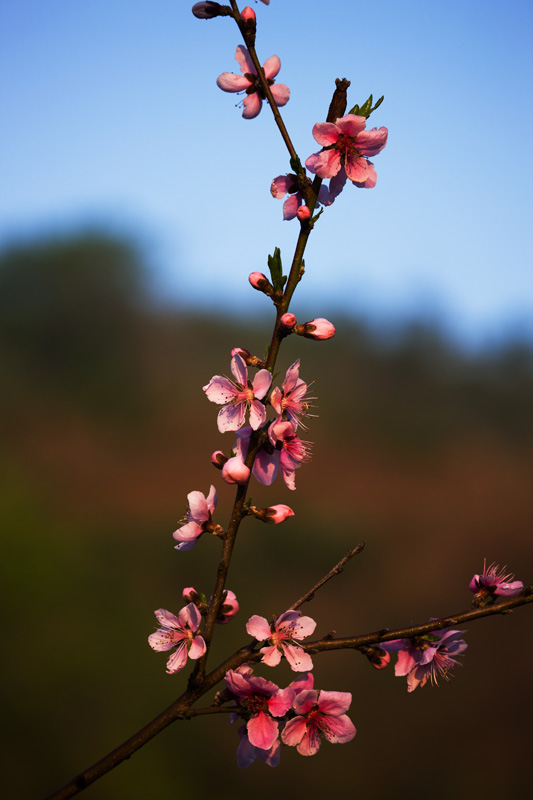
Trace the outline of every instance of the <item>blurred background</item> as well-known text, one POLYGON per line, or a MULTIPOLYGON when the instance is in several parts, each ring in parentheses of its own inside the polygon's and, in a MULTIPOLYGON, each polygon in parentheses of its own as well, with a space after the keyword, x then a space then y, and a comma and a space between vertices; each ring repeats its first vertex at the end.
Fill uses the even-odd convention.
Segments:
MULTIPOLYGON (((281 204, 269 197, 270 180, 289 168, 268 113, 244 123, 232 97, 213 85, 219 72, 239 69, 232 56, 238 40, 228 20, 198 21, 190 14, 191 2, 77 3, 3 0, 0 6, 0 95, 3 111, 0 158, 0 289, 2 578, 5 610, 4 718, 7 797, 42 798, 145 724, 181 692, 187 678, 164 674, 165 655, 153 653, 145 642, 154 625, 153 608, 180 609, 183 585, 211 592, 219 545, 206 537, 189 554, 176 553, 171 535, 193 489, 219 488, 218 522, 226 524, 233 494, 209 464, 210 453, 234 443, 216 431, 216 410, 200 391, 213 374, 229 372, 229 351, 239 345, 261 355, 271 334, 271 307, 246 281, 251 269, 266 271, 266 256, 277 245, 288 265, 297 228, 281 221, 281 204)), ((254 4, 260 23, 259 54, 278 53, 293 97, 283 113, 303 158, 316 149, 309 130, 327 111, 335 76, 353 80, 349 104, 386 94, 373 124, 389 126, 390 142, 376 161, 379 182, 373 193, 348 189, 323 216, 311 239, 305 276, 292 307, 300 321, 326 315, 337 325, 337 338, 324 344, 289 337, 278 360, 281 374, 298 357, 317 398, 319 418, 309 422, 315 457, 296 474, 297 492, 252 485, 255 504, 288 503, 297 515, 282 526, 243 525, 229 582, 241 602, 241 613, 215 640, 213 660, 241 646, 247 617, 282 612, 361 539, 367 548, 303 610, 318 620, 318 633, 357 634, 465 610, 472 600, 467 585, 486 559, 508 565, 525 582, 531 581, 533 501, 532 173, 532 6, 527 2, 382 3, 375 21, 345 3, 254 4)), ((357 653, 339 653, 315 657, 317 687, 353 692, 351 715, 359 734, 348 746, 326 745, 310 760, 285 747, 276 771, 258 763, 242 772, 236 766, 237 733, 220 717, 175 724, 123 765, 86 791, 86 798, 172 798, 178 792, 225 798, 249 792, 261 800, 283 785, 288 792, 360 791, 380 798, 426 786, 435 799, 524 790, 530 786, 531 624, 528 608, 473 624, 467 635, 469 648, 451 683, 407 694, 405 680, 375 670, 357 653)), ((294 675, 282 668, 262 673, 285 685, 294 675)))

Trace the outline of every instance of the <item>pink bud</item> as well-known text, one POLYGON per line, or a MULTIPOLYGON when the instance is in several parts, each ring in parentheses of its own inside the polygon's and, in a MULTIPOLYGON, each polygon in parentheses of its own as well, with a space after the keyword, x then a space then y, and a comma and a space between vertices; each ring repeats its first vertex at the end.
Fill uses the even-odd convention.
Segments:
POLYGON ((298 208, 297 212, 297 216, 300 221, 303 221, 309 219, 311 215, 310 209, 305 205, 303 205, 298 208))
POLYGON ((284 522, 288 517, 294 516, 294 511, 286 505, 282 504, 278 504, 264 509, 260 509, 260 511, 265 513, 264 520, 266 523, 277 524, 284 522))
POLYGON ((360 651, 366 656, 373 667, 380 670, 386 667, 390 661, 390 653, 379 647, 361 647, 360 651))
POLYGON ((238 455, 227 460, 222 469, 222 478, 229 484, 245 484, 248 480, 250 476, 250 470, 238 455))
POLYGON ((194 587, 185 587, 182 592, 182 596, 190 602, 195 602, 195 599, 199 599, 199 595, 197 591, 194 587))
POLYGON ((245 7, 241 12, 241 19, 246 22, 250 20, 254 21, 255 22, 256 21, 256 17, 255 13, 252 8, 248 7, 245 7))
POLYGON ((219 624, 226 624, 231 621, 239 611, 239 605, 235 593, 230 590, 227 590, 221 606, 220 607, 218 615, 215 621, 219 624))
POLYGON ((264 274, 260 272, 252 272, 249 276, 249 281, 252 287, 259 291, 263 292, 268 296, 272 296, 274 291, 273 287, 270 282, 264 274))
POLYGON ((327 320, 323 318, 316 318, 311 321, 298 325, 295 331, 298 335, 303 335, 304 337, 316 340, 324 340, 332 338, 335 334, 335 326, 327 320))
POLYGON ((282 315, 280 320, 281 324, 285 327, 291 329, 296 325, 297 319, 294 314, 289 312, 282 315))
POLYGON ((200 19, 209 19, 220 15, 221 4, 207 0, 204 2, 197 2, 192 8, 192 12, 194 16, 200 19))
POLYGON ((213 452, 211 458, 212 464, 218 469, 222 469, 224 465, 228 459, 222 451, 218 450, 213 452))

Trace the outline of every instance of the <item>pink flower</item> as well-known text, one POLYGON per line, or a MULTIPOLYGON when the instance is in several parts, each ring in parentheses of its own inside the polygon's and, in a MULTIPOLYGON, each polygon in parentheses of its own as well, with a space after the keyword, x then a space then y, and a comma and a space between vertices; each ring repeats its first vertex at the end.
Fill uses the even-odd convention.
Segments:
POLYGON ((286 373, 281 390, 277 387, 274 388, 270 397, 270 403, 277 413, 281 417, 289 421, 295 426, 302 425, 300 417, 308 415, 309 403, 306 397, 308 386, 303 379, 299 378, 300 359, 297 359, 289 368, 286 373))
POLYGON ((329 185, 333 200, 340 192, 347 178, 360 187, 371 188, 376 184, 376 174, 372 163, 366 157, 377 155, 386 145, 388 133, 386 128, 366 130, 366 117, 349 114, 332 122, 314 124, 312 133, 316 141, 326 149, 312 155, 306 161, 306 167, 322 179, 340 177, 329 185))
POLYGON ((161 627, 148 637, 149 644, 155 651, 167 651, 176 646, 176 650, 169 658, 167 662, 167 674, 177 673, 185 667, 187 658, 198 659, 206 653, 206 645, 202 636, 197 633, 201 620, 201 614, 194 603, 190 603, 180 610, 178 617, 163 608, 154 612, 161 627))
MULTIPOLYGON (((303 196, 300 190, 297 175, 289 173, 285 175, 281 175, 273 179, 270 190, 273 197, 277 199, 282 199, 286 194, 290 195, 283 205, 283 219, 288 221, 293 219, 298 215, 298 211, 302 208, 307 208, 302 204, 304 203, 303 196)), ((321 186, 319 190, 316 207, 323 205, 330 205, 333 201, 326 186, 321 186)), ((310 216, 309 209, 307 209, 308 216, 310 216)))
POLYGON ((225 404, 218 414, 217 424, 220 432, 235 431, 244 425, 246 410, 250 410, 250 426, 255 430, 264 424, 266 417, 266 410, 264 405, 261 401, 265 396, 270 386, 272 379, 271 373, 265 369, 259 370, 255 376, 252 385, 248 385, 248 370, 245 360, 237 351, 231 358, 231 368, 235 381, 219 375, 213 377, 209 383, 203 389, 210 401, 219 404, 225 404))
POLYGON ((302 441, 296 434, 296 425, 289 421, 284 421, 279 418, 271 424, 269 430, 269 440, 279 453, 279 463, 283 479, 287 487, 292 490, 295 490, 295 470, 300 467, 302 463, 310 458, 310 443, 302 441))
MULTIPOLYGON (((242 116, 247 119, 255 118, 259 114, 265 95, 248 50, 240 44, 236 50, 235 57, 239 64, 243 77, 227 72, 221 74, 217 80, 217 84, 224 92, 238 92, 245 91, 247 95, 243 102, 244 109, 242 116)), ((279 57, 274 55, 265 62, 262 68, 267 82, 271 89, 274 100, 277 106, 283 106, 289 101, 290 91, 287 86, 280 84, 274 85, 274 79, 280 70, 281 64, 279 57)))
POLYGON ((324 318, 316 318, 308 322, 298 325, 295 329, 295 333, 314 340, 326 340, 332 338, 336 333, 334 325, 324 318))
POLYGON ((457 630, 445 629, 410 639, 399 639, 381 643, 380 647, 389 652, 398 652, 398 658, 395 668, 395 676, 407 676, 408 692, 414 691, 418 685, 423 686, 430 680, 433 684, 437 685, 439 676, 449 681, 448 673, 459 663, 455 657, 467 650, 467 644, 459 638, 464 632, 457 630))
POLYGON ((318 691, 311 689, 300 692, 294 700, 293 707, 297 715, 285 725, 281 738, 284 744, 297 747, 298 752, 302 755, 309 756, 315 755, 321 745, 321 733, 330 743, 346 743, 352 740, 356 733, 356 729, 346 713, 351 705, 352 693, 331 691, 318 691))
POLYGON ((304 639, 313 633, 316 627, 316 623, 311 617, 302 617, 300 611, 289 610, 283 614, 274 622, 270 625, 265 618, 257 615, 251 617, 246 626, 247 633, 259 641, 269 640, 271 645, 260 650, 263 655, 262 662, 273 667, 278 665, 283 654, 287 659, 292 670, 298 672, 306 672, 313 669, 313 663, 310 655, 295 643, 304 639))
POLYGON ((487 568, 485 558, 483 573, 474 575, 470 583, 469 587, 472 592, 494 598, 494 596, 513 596, 519 594, 524 588, 522 581, 513 581, 514 573, 505 574, 506 566, 500 569, 499 565, 493 563, 487 568))
POLYGON ((192 548, 196 543, 199 536, 208 529, 214 531, 216 527, 212 522, 212 515, 215 509, 217 501, 217 493, 215 487, 211 485, 209 494, 206 499, 204 494, 198 491, 191 492, 187 496, 189 507, 185 518, 186 522, 173 533, 174 539, 181 543, 175 547, 179 550, 187 550, 192 548))
POLYGON ((244 725, 239 728, 238 732, 241 740, 237 750, 237 761, 239 768, 244 769, 246 768, 257 759, 266 764, 272 767, 277 767, 280 761, 281 747, 280 739, 276 739, 271 748, 267 750, 259 748, 251 744, 246 729, 244 725))
POLYGON ((282 717, 291 706, 294 698, 294 691, 289 688, 282 690, 275 684, 260 677, 230 669, 226 674, 225 679, 226 685, 230 692, 236 696, 242 708, 240 713, 248 719, 246 727, 249 742, 255 747, 265 750, 271 750, 278 737, 278 723, 271 717, 282 717))

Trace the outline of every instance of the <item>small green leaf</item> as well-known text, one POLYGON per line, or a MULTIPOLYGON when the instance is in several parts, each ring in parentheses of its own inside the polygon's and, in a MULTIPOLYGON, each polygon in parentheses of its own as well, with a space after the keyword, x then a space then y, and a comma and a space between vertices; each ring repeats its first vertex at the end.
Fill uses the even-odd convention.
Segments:
POLYGON ((268 265, 270 272, 273 287, 275 291, 282 291, 286 278, 284 279, 282 272, 282 264, 281 260, 280 249, 276 246, 273 256, 269 255, 268 258, 268 265))

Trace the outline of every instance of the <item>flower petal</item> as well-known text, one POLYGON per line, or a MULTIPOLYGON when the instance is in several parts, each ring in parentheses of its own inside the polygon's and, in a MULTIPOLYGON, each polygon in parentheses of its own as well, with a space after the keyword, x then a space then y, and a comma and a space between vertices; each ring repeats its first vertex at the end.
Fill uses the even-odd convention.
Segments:
POLYGON ((244 91, 251 85, 249 80, 243 76, 240 76, 230 72, 224 72, 216 79, 217 86, 223 91, 232 93, 244 91))
POLYGON ((270 638, 271 634, 271 629, 269 623, 264 617, 257 615, 253 615, 248 621, 246 625, 246 630, 249 635, 260 641, 264 641, 270 638))

